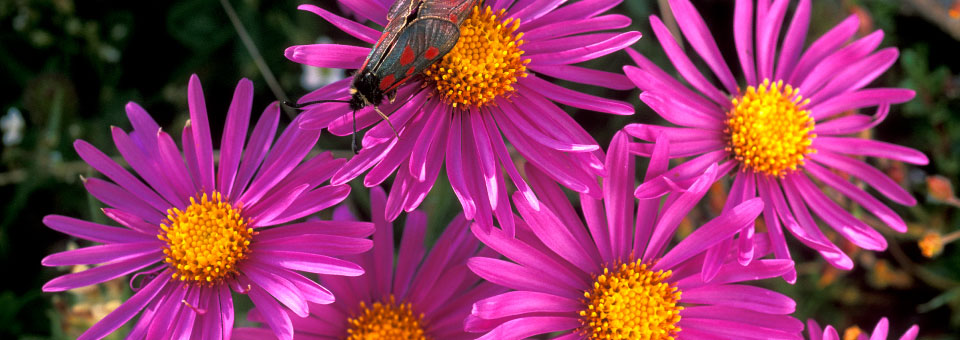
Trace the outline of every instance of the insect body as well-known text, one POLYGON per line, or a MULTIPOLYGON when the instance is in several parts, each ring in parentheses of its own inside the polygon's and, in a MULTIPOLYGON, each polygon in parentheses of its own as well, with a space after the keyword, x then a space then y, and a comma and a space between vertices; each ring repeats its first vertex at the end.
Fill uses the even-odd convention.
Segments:
POLYGON ((468 16, 470 10, 482 0, 397 0, 390 9, 388 15, 388 23, 379 39, 355 76, 350 89, 351 97, 349 103, 354 115, 353 147, 356 151, 356 111, 370 105, 392 128, 397 133, 389 119, 378 107, 386 96, 392 100, 397 88, 432 65, 453 49, 460 37, 460 26, 468 16))
POLYGON ((397 0, 392 6, 388 14, 388 23, 379 39, 355 76, 351 88, 350 106, 354 110, 358 110, 368 105, 378 106, 382 101, 384 96, 392 97, 398 87, 413 77, 421 73, 448 53, 456 44, 460 35, 460 26, 468 16, 470 10, 481 0, 397 0))
MULTIPOLYGON (((470 10, 483 0, 397 0, 391 7, 387 15, 388 22, 381 36, 354 77, 350 90, 351 98, 347 101, 353 113, 353 125, 352 150, 357 153, 356 130, 356 111, 368 106, 373 106, 374 110, 388 123, 396 135, 397 133, 387 115, 380 111, 378 107, 386 96, 392 100, 399 87, 437 62, 455 47, 460 37, 460 26, 469 15, 470 10)), ((299 104, 287 104, 292 107, 299 108, 321 102, 340 102, 340 100, 321 100, 299 104)))

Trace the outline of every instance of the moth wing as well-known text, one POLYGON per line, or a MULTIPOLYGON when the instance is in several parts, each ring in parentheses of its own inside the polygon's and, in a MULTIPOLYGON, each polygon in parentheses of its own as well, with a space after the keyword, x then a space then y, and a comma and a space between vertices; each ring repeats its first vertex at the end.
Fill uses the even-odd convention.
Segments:
POLYGON ((368 55, 360 69, 362 73, 368 66, 371 68, 377 68, 381 61, 383 56, 393 47, 400 32, 404 29, 408 22, 409 17, 414 14, 423 3, 424 0, 398 0, 393 3, 387 15, 388 22, 382 32, 381 36, 368 55))
POLYGON ((423 4, 417 14, 421 17, 435 17, 449 20, 460 26, 469 15, 471 9, 480 3, 480 0, 423 0, 423 4))
POLYGON ((388 13, 387 17, 388 21, 392 21, 397 18, 401 18, 405 22, 405 18, 409 17, 419 7, 426 0, 396 0, 391 6, 388 13))
POLYGON ((401 32, 389 53, 384 57, 381 63, 373 72, 381 81, 379 88, 385 92, 393 90, 411 77, 422 72, 449 52, 456 44, 460 35, 459 26, 455 23, 445 19, 435 18, 421 18, 412 22, 401 32))

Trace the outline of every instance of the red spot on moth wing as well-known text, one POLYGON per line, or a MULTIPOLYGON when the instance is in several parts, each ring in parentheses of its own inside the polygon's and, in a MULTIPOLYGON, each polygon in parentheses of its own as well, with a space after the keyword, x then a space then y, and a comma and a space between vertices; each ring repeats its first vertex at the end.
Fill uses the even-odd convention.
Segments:
POLYGON ((407 45, 406 47, 405 45, 403 52, 401 56, 400 61, 401 66, 405 66, 413 62, 415 57, 413 50, 411 49, 409 45, 407 45))
POLYGON ((410 67, 406 72, 406 74, 404 75, 408 76, 412 75, 415 71, 415 67, 410 67))
POLYGON ((387 89, 394 83, 395 77, 394 75, 390 74, 383 78, 380 82, 379 87, 382 91, 387 89))
POLYGON ((389 88, 385 90, 382 91, 386 92, 389 92, 395 90, 400 86, 405 83, 412 78, 412 74, 411 76, 408 76, 402 79, 389 88))
POLYGON ((437 47, 429 47, 426 51, 424 55, 424 57, 428 59, 432 59, 436 58, 439 54, 439 51, 437 47))

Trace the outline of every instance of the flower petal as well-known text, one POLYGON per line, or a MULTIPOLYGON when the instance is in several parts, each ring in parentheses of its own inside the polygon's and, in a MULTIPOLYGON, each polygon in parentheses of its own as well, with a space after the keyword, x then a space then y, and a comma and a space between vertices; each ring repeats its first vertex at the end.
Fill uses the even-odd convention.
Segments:
POLYGON ((844 154, 868 156, 896 160, 918 165, 927 165, 929 162, 928 158, 921 152, 914 149, 898 145, 875 140, 869 140, 857 138, 839 137, 832 137, 822 136, 814 139, 812 145, 813 149, 820 149, 844 154))
POLYGON ((363 63, 370 52, 370 48, 350 45, 330 44, 313 44, 309 45, 297 45, 287 48, 284 52, 285 56, 290 60, 298 63, 321 68, 358 69, 363 63))
POLYGON ((491 340, 493 339, 502 340, 525 339, 534 335, 574 329, 580 326, 580 319, 573 317, 547 316, 532 316, 512 320, 502 323, 501 325, 480 337, 476 340, 491 340))
POLYGON ((78 337, 78 340, 85 340, 100 339, 110 334, 142 311, 157 295, 161 290, 165 288, 169 280, 163 279, 168 273, 164 272, 159 275, 158 278, 153 280, 143 288, 138 291, 114 310, 88 329, 78 337))
POLYGON ((532 313, 575 313, 583 308, 582 303, 577 300, 544 293, 528 291, 512 291, 478 301, 473 306, 473 310, 472 314, 483 319, 495 319, 532 313))
POLYGON ((707 64, 726 89, 728 93, 736 93, 738 88, 732 73, 727 65, 720 52, 715 40, 706 24, 700 14, 688 0, 670 0, 670 6, 676 18, 678 26, 689 43, 707 64))
POLYGON ((517 84, 517 87, 524 91, 534 91, 559 103, 583 109, 620 115, 631 115, 635 112, 632 106, 624 102, 599 97, 586 94, 563 87, 541 79, 537 77, 527 77, 522 82, 517 84))
POLYGON ((307 4, 302 4, 297 7, 297 9, 311 12, 321 17, 328 22, 332 24, 344 32, 369 44, 375 44, 382 33, 378 31, 351 20, 338 16, 330 12, 316 6, 307 4))
POLYGON ((191 76, 188 86, 188 103, 190 115, 190 120, 188 124, 192 126, 194 148, 197 152, 196 157, 200 178, 198 179, 201 186, 201 190, 208 193, 215 190, 214 169, 212 142, 204 98, 201 85, 198 77, 195 74, 191 76))
POLYGON ((95 267, 83 271, 63 275, 53 279, 44 284, 42 288, 43 292, 57 292, 104 282, 121 276, 129 274, 152 264, 158 263, 163 257, 162 248, 157 248, 139 255, 124 258, 119 261, 95 267))
POLYGON ((113 227, 65 216, 59 215, 47 215, 42 219, 43 224, 52 229, 69 235, 94 242, 107 243, 126 243, 143 242, 149 240, 155 240, 155 234, 151 235, 145 235, 136 231, 120 228, 113 227))
POLYGON ((138 255, 154 252, 158 249, 162 249, 162 245, 158 244, 157 240, 149 242, 122 243, 102 245, 97 245, 60 252, 49 255, 45 257, 41 260, 41 264, 45 266, 55 266, 84 265, 102 263, 116 261, 122 261, 138 255))
POLYGON ((248 129, 253 98, 253 83, 247 79, 241 79, 236 88, 227 114, 220 145, 220 158, 217 171, 217 187, 219 192, 229 198, 233 198, 231 192, 237 173, 248 129))

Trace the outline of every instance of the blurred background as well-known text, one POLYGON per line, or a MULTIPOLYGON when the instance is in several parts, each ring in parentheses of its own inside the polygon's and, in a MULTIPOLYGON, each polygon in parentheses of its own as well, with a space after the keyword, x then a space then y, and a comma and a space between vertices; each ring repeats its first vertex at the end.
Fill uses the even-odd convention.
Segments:
MULTIPOLYGON (((202 80, 215 141, 219 141, 220 129, 236 82, 245 76, 255 82, 254 117, 273 100, 299 97, 313 89, 346 76, 343 72, 304 67, 283 58, 283 50, 290 45, 329 42, 363 45, 313 14, 295 10, 300 1, 221 0, 145 1, 0 0, 0 208, 0 269, 0 339, 73 339, 132 294, 125 279, 57 294, 43 294, 39 288, 52 277, 84 268, 45 268, 39 262, 46 254, 88 245, 42 226, 41 217, 54 213, 105 223, 100 204, 84 191, 78 176, 97 176, 73 151, 72 141, 84 138, 112 156, 118 156, 108 132, 111 125, 130 130, 123 108, 129 100, 141 104, 177 140, 187 116, 187 80, 195 72, 202 80)), ((877 139, 917 148, 931 157, 929 166, 915 167, 893 162, 869 160, 910 190, 921 202, 915 207, 892 206, 911 225, 908 234, 898 234, 881 225, 877 228, 889 238, 890 250, 882 253, 860 252, 846 244, 858 266, 851 272, 837 271, 789 237, 800 275, 796 286, 770 279, 764 283, 798 300, 797 317, 844 328, 856 325, 868 332, 882 315, 890 316, 892 339, 917 322, 923 339, 960 339, 960 244, 949 243, 960 237, 960 200, 954 194, 960 166, 960 1, 948 0, 815 0, 809 37, 817 37, 850 14, 861 17, 860 36, 880 28, 886 32, 882 46, 899 46, 901 59, 873 86, 911 88, 918 92, 913 102, 895 106, 887 120, 870 133, 877 139)), ((637 101, 637 91, 610 91, 580 86, 581 91, 628 101, 638 106, 635 116, 617 117, 565 108, 605 147, 616 130, 629 122, 657 123, 660 119, 637 101)), ((628 0, 613 10, 635 18, 631 28, 647 35, 633 46, 664 67, 670 69, 649 29, 647 16, 661 13, 662 1, 628 0)), ((736 60, 732 39, 733 0, 694 0, 729 60, 736 60)), ((432 240, 461 208, 442 176, 422 207, 430 216, 432 240)), ((683 224, 688 227, 700 224, 724 203, 721 186, 683 224)), ((349 138, 324 134, 317 149, 333 150, 342 156, 350 156, 349 138)), ((622 52, 585 65, 616 72, 630 59, 622 52)), ((347 201, 360 215, 367 214, 367 192, 354 183, 354 193, 347 201)), ((344 13, 333 0, 312 2, 334 12, 344 13)), ((287 124, 296 112, 289 109, 281 124, 287 124)), ((110 337, 123 338, 125 327, 110 337)), ((870 216, 854 211, 873 225, 870 216)), ((237 323, 246 322, 240 312, 237 323)))

